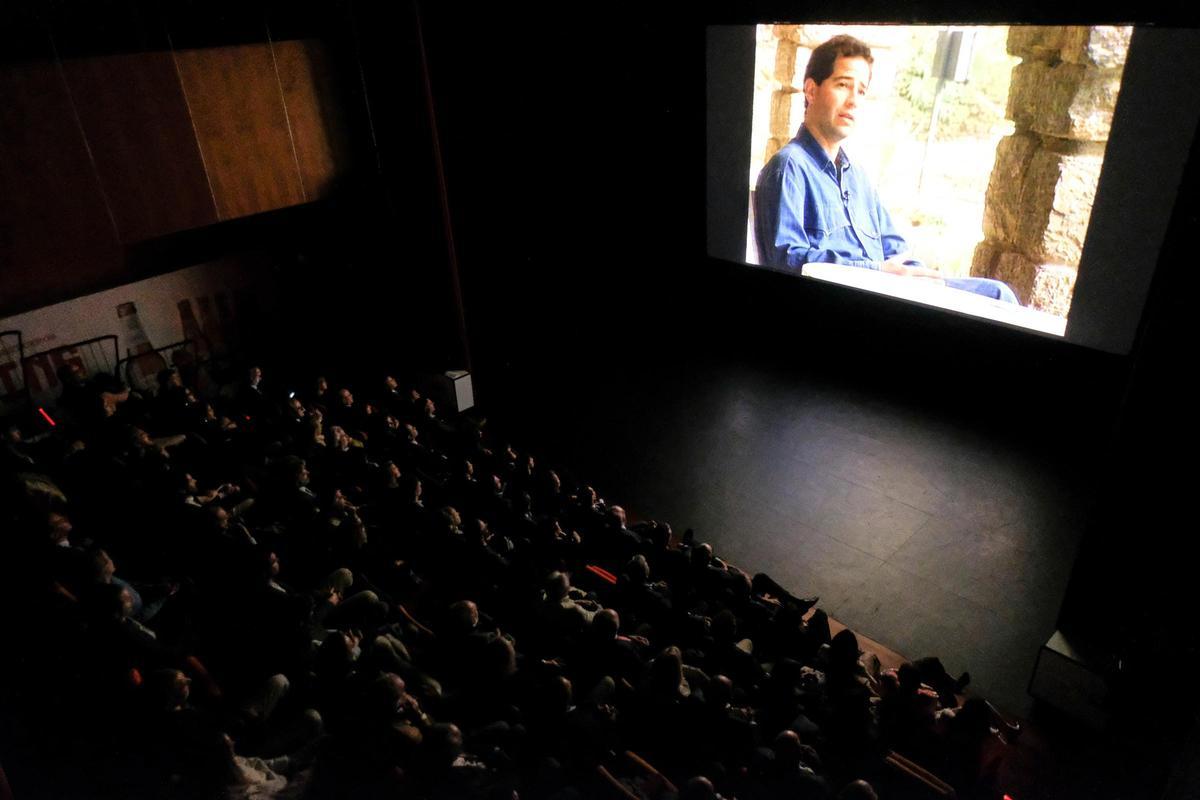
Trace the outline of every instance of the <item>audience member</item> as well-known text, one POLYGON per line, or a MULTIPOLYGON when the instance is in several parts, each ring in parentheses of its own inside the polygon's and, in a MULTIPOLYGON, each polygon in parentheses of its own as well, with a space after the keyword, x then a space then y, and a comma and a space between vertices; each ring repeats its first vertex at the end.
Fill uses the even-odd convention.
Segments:
POLYGON ((38 632, 32 617, 15 630, 57 656, 52 670, 29 653, 13 666, 38 706, 60 709, 55 735, 94 745, 106 720, 123 720, 139 734, 128 747, 153 766, 126 795, 267 797, 305 790, 308 796, 549 797, 588 783, 613 754, 634 750, 692 797, 792 798, 874 796, 854 770, 887 746, 913 756, 964 789, 987 784, 997 746, 1016 732, 981 699, 953 710, 970 676, 952 679, 937 659, 924 659, 883 674, 848 629, 831 637, 825 612, 762 574, 751 577, 687 531, 679 542, 665 520, 631 523, 624 507, 606 502, 592 486, 492 435, 485 423, 456 425, 433 401, 388 375, 360 385, 382 387, 362 402, 320 377, 305 397, 275 395, 256 364, 240 383, 201 402, 179 369, 162 370, 154 401, 65 369, 62 404, 73 421, 34 450, 10 426, 0 462, 5 477, 39 471, 55 489, 9 514, 17 524, 0 544, 19 562, 50 629, 38 632), (93 697, 73 710, 71 698, 93 697))

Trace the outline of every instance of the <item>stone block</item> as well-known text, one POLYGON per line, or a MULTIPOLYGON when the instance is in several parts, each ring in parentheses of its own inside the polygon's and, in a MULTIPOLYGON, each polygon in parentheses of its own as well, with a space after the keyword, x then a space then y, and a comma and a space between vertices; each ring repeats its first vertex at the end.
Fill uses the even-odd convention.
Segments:
POLYGON ((1045 135, 1080 141, 1107 141, 1119 90, 1122 68, 1102 68, 1081 64, 1061 62, 1053 66, 1043 61, 1026 61, 1014 67, 1010 83, 1006 115, 1013 120, 1018 129, 1029 129, 1045 135))
POLYGON ((1100 155, 1057 153, 1042 147, 1040 138, 1029 134, 1015 134, 1000 141, 985 200, 982 226, 986 240, 1027 253, 1040 261, 1071 265, 1079 263, 1102 163, 1100 155))
POLYGON ((1021 191, 1030 162, 1039 145, 1038 137, 1028 134, 1019 133, 1003 138, 997 147, 995 160, 985 198, 983 221, 983 231, 987 239, 1002 242, 1014 242, 1023 226, 1021 222, 1024 215, 1021 191))
POLYGON ((1018 215, 1017 236, 1004 239, 1016 243, 1019 249, 1040 261, 1075 266, 1079 263, 1100 172, 1101 157, 1092 155, 1066 155, 1039 148, 1033 153, 1024 176, 1017 208, 1012 210, 1018 215))
POLYGON ((772 27, 773 33, 778 39, 797 44, 803 43, 804 39, 804 26, 798 25, 777 24, 772 27))
POLYGON ((1040 105, 1043 101, 1043 87, 1046 77, 1052 68, 1044 61, 1028 60, 1015 66, 1012 71, 1007 102, 1006 116, 1014 122, 1018 130, 1030 128, 1038 118, 1040 105))
POLYGON ((1070 306, 1078 270, 1068 266, 1043 264, 1037 267, 1034 275, 1032 287, 1028 301, 1022 302, 1036 309, 1062 317, 1066 317, 1070 306))
POLYGON ((1004 251, 997 245, 984 242, 976 248, 976 260, 994 257, 992 269, 986 273, 976 272, 976 264, 972 265, 972 276, 989 277, 1006 282, 1013 290, 1022 305, 1065 317, 1069 308, 1078 271, 1070 266, 1038 262, 1017 251, 1004 251))
POLYGON ((1061 26, 1015 25, 1010 27, 1006 46, 1008 54, 1027 59, 1047 60, 1057 57, 1063 46, 1065 29, 1061 26))
POLYGON ((1122 68, 1125 62, 1132 33, 1132 26, 1071 26, 1066 28, 1059 57, 1065 62, 1090 65, 1102 68, 1122 68))
POLYGON ((1014 291, 1022 305, 1029 305, 1032 297, 1039 265, 1019 252, 1013 251, 1001 252, 996 261, 993 274, 988 276, 1006 282, 1014 291))
POLYGON ((1086 237, 1102 165, 1102 157, 1083 155, 1058 156, 1059 176, 1050 213, 1042 240, 1041 252, 1052 262, 1074 267, 1079 264, 1084 241, 1086 237))
POLYGON ((1041 134, 1080 141, 1106 141, 1111 127, 1113 113, 1119 92, 1122 68, 1105 68, 1062 62, 1051 68, 1040 76, 1041 86, 1035 91, 1036 101, 1028 127, 1041 134))
POLYGON ((797 51, 796 45, 789 41, 779 41, 776 46, 775 55, 773 77, 783 85, 788 86, 792 85, 796 69, 797 51))
POLYGON ((771 97, 771 105, 769 123, 770 135, 775 138, 786 136, 789 140, 794 133, 791 128, 793 98, 798 94, 789 90, 781 90, 773 93, 771 97))
POLYGON ((969 273, 972 277, 994 278, 999 258, 1003 251, 999 243, 985 239, 977 245, 973 253, 969 273))

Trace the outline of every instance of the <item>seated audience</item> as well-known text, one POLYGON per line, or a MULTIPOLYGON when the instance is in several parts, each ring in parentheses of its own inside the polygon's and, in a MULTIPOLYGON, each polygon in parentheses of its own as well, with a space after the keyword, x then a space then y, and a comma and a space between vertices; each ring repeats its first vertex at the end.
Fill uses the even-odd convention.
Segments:
POLYGON ((970 676, 952 677, 931 657, 883 674, 848 629, 830 637, 829 620, 816 602, 723 560, 690 530, 678 541, 665 520, 630 523, 624 506, 606 503, 593 486, 518 449, 483 423, 462 424, 390 374, 361 383, 382 388, 361 402, 321 377, 303 398, 274 393, 256 364, 238 385, 199 397, 178 369, 160 372, 158 395, 148 402, 117 384, 65 370, 62 404, 72 422, 32 447, 9 425, 0 465, 5 481, 37 470, 55 490, 25 497, 8 509, 0 559, 21 566, 11 585, 42 612, 16 621, 12 638, 34 644, 4 666, 30 700, 17 705, 40 752, 95 753, 71 762, 81 775, 109 775, 107 791, 45 777, 47 795, 71 796, 246 797, 294 796, 569 797, 627 750, 648 761, 660 787, 682 786, 679 797, 812 798, 875 796, 859 775, 892 747, 969 793, 987 785, 1004 746, 1019 732, 978 697, 956 707, 970 676), (107 725, 134 732, 114 745, 107 725))

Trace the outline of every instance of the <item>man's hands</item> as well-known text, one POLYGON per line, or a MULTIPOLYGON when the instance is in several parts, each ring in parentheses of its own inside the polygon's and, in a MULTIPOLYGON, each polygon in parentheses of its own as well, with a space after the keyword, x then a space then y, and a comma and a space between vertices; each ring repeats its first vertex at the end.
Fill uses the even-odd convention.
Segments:
POLYGON ((911 259, 907 254, 902 253, 882 262, 881 271, 909 277, 918 277, 942 281, 943 277, 939 270, 924 267, 908 263, 911 259))

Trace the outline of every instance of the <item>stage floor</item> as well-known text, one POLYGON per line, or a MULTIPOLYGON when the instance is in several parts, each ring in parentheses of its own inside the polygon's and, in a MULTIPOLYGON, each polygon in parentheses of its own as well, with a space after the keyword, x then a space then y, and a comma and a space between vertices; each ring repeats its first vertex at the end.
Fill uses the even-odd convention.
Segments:
POLYGON ((1033 704, 1025 691, 1040 647, 1052 633, 1084 525, 1089 497, 1078 469, 1081 453, 1057 453, 1039 437, 1016 437, 992 423, 958 413, 954 418, 832 380, 774 366, 708 358, 699 363, 534 374, 509 382, 506 395, 483 383, 477 388, 484 411, 491 405, 512 430, 514 443, 527 446, 545 465, 567 465, 592 483, 609 502, 622 504, 642 518, 664 519, 680 532, 689 526, 721 556, 749 571, 765 571, 796 594, 817 594, 829 615, 909 658, 938 655, 952 674, 970 670, 973 689, 1010 714, 1025 717, 1033 704))

